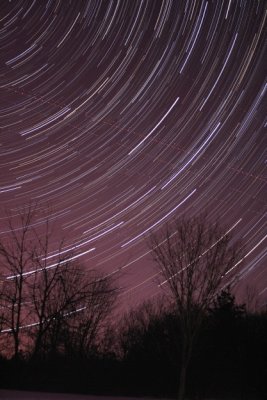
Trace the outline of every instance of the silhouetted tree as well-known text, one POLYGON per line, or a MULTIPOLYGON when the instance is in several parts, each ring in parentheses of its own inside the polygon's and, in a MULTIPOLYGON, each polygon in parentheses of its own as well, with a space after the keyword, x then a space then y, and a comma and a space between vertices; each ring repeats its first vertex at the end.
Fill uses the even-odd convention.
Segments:
MULTIPOLYGON (((74 292, 74 299, 79 308, 73 311, 69 311, 69 315, 66 320, 67 322, 67 327, 64 340, 66 352, 79 357, 88 357, 90 353, 98 348, 103 338, 104 332, 107 327, 108 319, 111 313, 117 294, 117 290, 111 278, 107 277, 101 276, 93 271, 86 273, 80 270, 80 274, 76 269, 74 273, 78 278, 73 286, 74 292)), ((68 295, 72 292, 70 290, 68 295)))
POLYGON ((16 220, 10 217, 8 219, 8 236, 0 241, 0 253, 1 269, 3 276, 1 295, 1 303, 3 327, 2 332, 8 332, 12 339, 13 345, 12 353, 14 358, 18 358, 20 350, 21 340, 21 326, 27 321, 28 313, 27 307, 28 297, 27 283, 25 277, 25 272, 32 266, 32 254, 31 227, 35 210, 35 206, 31 205, 22 209, 18 214, 16 220))
POLYGON ((235 265, 241 258, 240 246, 236 244, 231 245, 231 234, 220 227, 218 223, 210 223, 204 215, 199 217, 190 219, 176 220, 160 233, 151 233, 149 243, 158 269, 163 280, 159 286, 168 288, 168 292, 175 305, 181 331, 181 365, 179 381, 179 391, 178 396, 179 400, 184 398, 188 365, 190 361, 194 342, 198 334, 204 317, 221 285, 223 277, 230 272, 235 265))
POLYGON ((139 348, 143 346, 144 335, 148 330, 153 321, 163 315, 163 309, 162 305, 158 308, 156 305, 149 301, 147 301, 142 304, 136 309, 133 309, 124 315, 120 323, 119 338, 119 345, 120 355, 122 358, 126 358, 137 353, 139 348))
POLYGON ((50 216, 38 215, 37 210, 37 204, 31 204, 20 211, 16 222, 11 216, 8 220, 9 228, 9 236, 4 240, 0 241, 0 253, 1 267, 4 271, 1 287, 0 306, 0 314, 3 327, 1 332, 8 334, 13 340, 13 348, 10 353, 14 358, 18 358, 21 347, 22 337, 28 337, 24 342, 31 346, 30 351, 35 358, 41 354, 54 353, 65 346, 69 350, 75 348, 79 353, 88 352, 89 347, 93 344, 104 320, 110 311, 115 300, 117 291, 113 282, 110 277, 101 276, 93 271, 86 272, 84 268, 74 260, 78 257, 63 248, 63 241, 59 244, 58 249, 51 254, 51 229, 50 216), (29 343, 29 335, 33 341, 29 343), (40 224, 40 229, 35 228, 40 224), (23 328, 27 328, 27 334, 23 328))
POLYGON ((209 311, 213 318, 218 319, 222 324, 227 323, 228 320, 235 320, 245 315, 246 309, 245 304, 240 305, 236 304, 235 297, 231 292, 230 286, 229 284, 226 288, 219 292, 215 298, 209 311))
POLYGON ((128 380, 128 388, 131 394, 149 394, 155 395, 160 393, 163 395, 168 395, 173 392, 173 377, 171 371, 176 363, 176 350, 173 338, 177 336, 177 318, 173 315, 173 310, 168 307, 161 301, 154 303, 147 301, 129 312, 123 317, 120 324, 118 337, 119 353, 124 366, 123 373, 126 375, 124 381, 128 380))

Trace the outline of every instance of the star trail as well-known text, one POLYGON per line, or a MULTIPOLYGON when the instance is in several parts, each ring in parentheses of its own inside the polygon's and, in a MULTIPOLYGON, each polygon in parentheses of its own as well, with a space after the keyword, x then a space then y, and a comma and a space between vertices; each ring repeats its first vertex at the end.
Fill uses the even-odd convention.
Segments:
MULTIPOLYGON (((211 219, 219 218, 244 244, 244 262, 233 271, 237 290, 241 292, 247 286, 256 287, 260 304, 265 305, 267 300, 266 235, 266 24, 267 10, 265 0, 235 0, 207 1, 183 0, 0 0, 0 236, 7 236, 6 213, 16 216, 20 207, 34 200, 40 208, 50 205, 55 234, 55 246, 50 255, 52 267, 58 238, 65 238, 64 251, 75 250, 75 258, 79 258, 86 269, 94 268, 109 275, 118 275, 122 291, 120 298, 121 304, 135 304, 158 293, 152 259, 144 237, 151 229, 158 230, 174 217, 196 215, 207 210, 211 219)), ((42 225, 42 217, 34 223, 42 225)))

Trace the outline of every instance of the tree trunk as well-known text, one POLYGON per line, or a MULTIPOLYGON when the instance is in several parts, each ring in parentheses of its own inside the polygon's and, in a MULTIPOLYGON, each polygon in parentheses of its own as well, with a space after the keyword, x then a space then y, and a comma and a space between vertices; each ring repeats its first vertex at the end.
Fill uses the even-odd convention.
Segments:
POLYGON ((178 400, 184 400, 185 391, 186 381, 186 376, 187 368, 186 363, 183 362, 181 368, 181 370, 179 380, 179 385, 178 400))
POLYGON ((42 338, 42 335, 38 332, 36 340, 34 344, 34 346, 32 356, 34 358, 38 358, 38 357, 40 354, 42 338))
POLYGON ((17 331, 14 335, 14 359, 16 359, 16 361, 19 357, 19 339, 17 331))

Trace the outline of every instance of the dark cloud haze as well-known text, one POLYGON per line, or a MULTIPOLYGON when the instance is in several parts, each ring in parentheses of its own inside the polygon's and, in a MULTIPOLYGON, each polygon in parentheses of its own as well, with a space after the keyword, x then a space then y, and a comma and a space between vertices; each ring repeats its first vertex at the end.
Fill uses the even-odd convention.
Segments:
POLYGON ((154 295, 158 290, 154 280, 155 273, 143 235, 151 229, 159 229, 174 216, 196 215, 207 209, 211 219, 219 217, 246 246, 245 264, 236 270, 235 278, 243 288, 248 284, 256 288, 261 305, 267 300, 266 241, 266 95, 266 1, 122 0, 107 1, 57 0, 1 0, 0 14, 0 235, 6 236, 5 210, 16 216, 18 207, 32 200, 39 202, 40 207, 48 203, 52 205, 56 235, 66 237, 66 248, 75 247, 86 268, 95 268, 106 273, 118 273, 123 290, 121 303, 132 304, 154 295))

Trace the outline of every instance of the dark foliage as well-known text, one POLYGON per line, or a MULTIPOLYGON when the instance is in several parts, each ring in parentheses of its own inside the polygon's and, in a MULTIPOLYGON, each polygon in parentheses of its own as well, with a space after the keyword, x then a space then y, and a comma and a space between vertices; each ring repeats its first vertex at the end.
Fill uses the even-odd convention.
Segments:
MULTIPOLYGON (((32 358, 0 359, 1 387, 19 389, 82 393, 118 395, 176 397, 178 377, 180 365, 181 346, 179 322, 173 310, 149 304, 145 304, 137 310, 133 311, 123 318, 117 333, 109 343, 116 341, 115 352, 107 346, 103 352, 97 349, 84 357, 79 354, 62 353, 54 354, 47 358, 32 358)), ((227 288, 216 299, 206 316, 194 348, 188 375, 189 384, 186 394, 188 398, 211 398, 264 399, 267 392, 267 312, 248 314, 244 306, 236 305, 234 297, 227 288)))
MULTIPOLYGON (((267 352, 267 313, 250 314, 246 313, 245 306, 236 304, 234 297, 227 288, 217 298, 206 316, 195 346, 189 370, 189 382, 187 396, 192 397, 203 398, 226 396, 245 399, 258 398, 262 400, 267 392, 267 366, 266 362, 267 352)), ((129 341, 131 345, 124 357, 125 370, 134 371, 135 375, 131 382, 138 382, 144 393, 157 394, 164 396, 176 396, 177 390, 177 377, 179 372, 181 347, 179 343, 180 333, 179 324, 173 312, 167 312, 156 317, 152 314, 150 323, 142 330, 135 330, 131 327, 131 335, 134 331, 136 336, 129 341), (177 375, 173 371, 178 371, 177 375)), ((138 327, 138 315, 137 313, 136 323, 138 327)), ((128 376, 132 376, 129 371, 128 376)))

